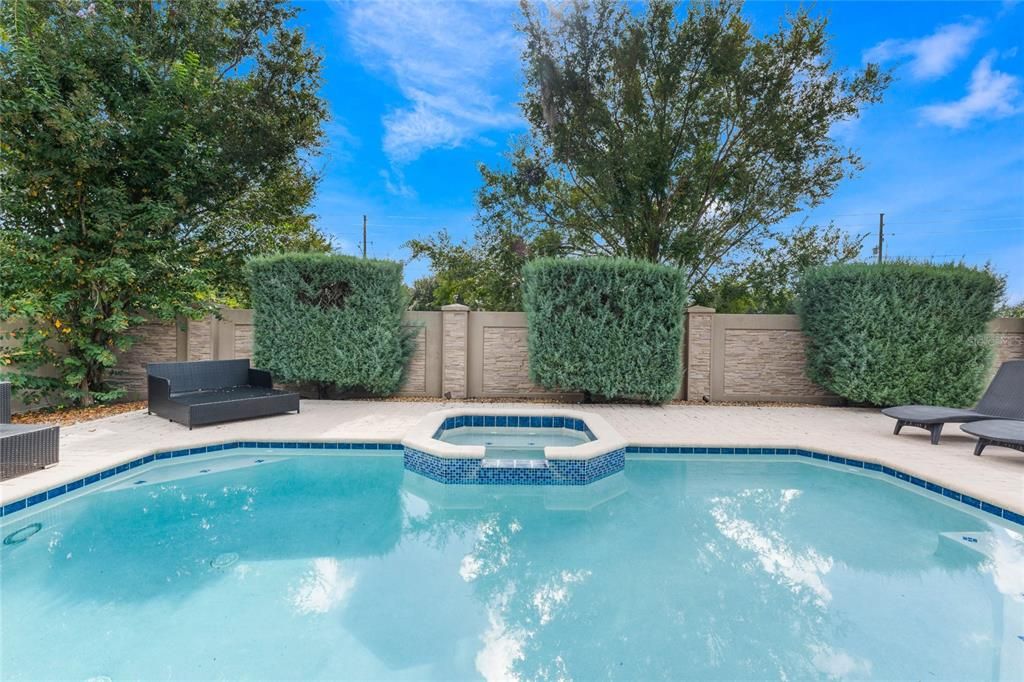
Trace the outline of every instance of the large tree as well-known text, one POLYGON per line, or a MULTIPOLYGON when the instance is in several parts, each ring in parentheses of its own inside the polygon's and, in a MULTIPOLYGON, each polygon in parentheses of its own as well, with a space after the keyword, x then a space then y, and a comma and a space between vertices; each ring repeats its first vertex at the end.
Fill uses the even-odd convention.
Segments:
POLYGON ((878 102, 891 77, 872 64, 853 74, 833 67, 825 21, 801 9, 787 16, 776 31, 759 36, 743 16, 739 2, 691 3, 684 9, 674 2, 654 0, 639 13, 616 1, 577 2, 557 11, 523 1, 525 87, 521 106, 531 130, 511 151, 507 168, 485 169, 479 216, 485 230, 518 231, 528 238, 544 229, 560 233, 563 253, 625 256, 679 266, 692 290, 708 284, 737 252, 752 253, 775 235, 774 227, 788 217, 829 197, 841 180, 860 168, 860 158, 835 140, 835 125, 856 118, 865 105, 878 102))
POLYGON ((320 147, 327 106, 318 95, 322 58, 306 44, 302 31, 287 26, 297 11, 279 0, 95 0, 10 0, 0 5, 0 152, 0 318, 20 321, 12 337, 0 341, 0 363, 17 365, 16 381, 29 400, 51 390, 74 402, 114 399, 120 392, 107 383, 107 371, 132 341, 131 328, 145 319, 201 314, 217 301, 242 292, 241 260, 254 253, 291 248, 327 248, 306 210, 316 182, 308 157, 320 147), (32 371, 46 364, 59 368, 57 379, 37 378, 32 371))

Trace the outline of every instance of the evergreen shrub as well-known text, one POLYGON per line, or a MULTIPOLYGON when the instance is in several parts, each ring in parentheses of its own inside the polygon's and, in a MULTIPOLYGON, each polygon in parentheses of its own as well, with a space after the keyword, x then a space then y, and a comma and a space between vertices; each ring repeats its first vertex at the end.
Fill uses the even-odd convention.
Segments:
POLYGON ((678 269, 622 258, 571 259, 541 258, 528 262, 524 268, 524 307, 527 314, 530 379, 549 389, 593 394, 609 398, 635 398, 662 403, 673 398, 679 390, 682 370, 680 348, 686 292, 683 278, 678 269))
POLYGON ((973 406, 984 388, 992 363, 992 350, 985 330, 1003 290, 1003 281, 989 272, 960 265, 936 265, 905 262, 878 264, 838 264, 806 270, 799 285, 798 310, 807 339, 807 374, 811 380, 852 402, 884 406, 903 404, 973 406))
POLYGON ((407 304, 407 294, 402 281, 402 265, 396 262, 317 253, 288 253, 252 259, 247 266, 254 316, 254 361, 256 366, 269 370, 277 380, 287 383, 314 383, 323 398, 330 388, 342 391, 358 390, 381 395, 394 393, 401 385, 407 361, 414 347, 415 330, 402 327, 401 318, 407 304))

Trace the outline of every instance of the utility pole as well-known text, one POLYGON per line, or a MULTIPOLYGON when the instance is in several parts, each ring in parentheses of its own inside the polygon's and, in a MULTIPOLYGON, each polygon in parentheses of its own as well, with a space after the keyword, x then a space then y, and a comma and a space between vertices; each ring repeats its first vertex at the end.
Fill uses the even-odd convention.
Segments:
POLYGON ((880 265, 883 261, 884 233, 884 213, 880 213, 879 216, 878 241, 877 252, 877 261, 880 265))
POLYGON ((367 256, 367 217, 364 213, 363 218, 362 243, 362 257, 365 259, 367 256))

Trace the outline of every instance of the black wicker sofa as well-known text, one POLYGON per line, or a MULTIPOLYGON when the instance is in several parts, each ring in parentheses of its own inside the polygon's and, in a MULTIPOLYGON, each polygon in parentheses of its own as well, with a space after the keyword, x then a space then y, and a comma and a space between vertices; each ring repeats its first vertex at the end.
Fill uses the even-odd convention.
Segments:
POLYGON ((59 426, 51 425, 10 424, 11 418, 11 385, 6 382, 0 382, 0 481, 57 464, 59 456, 59 426))
POLYGON ((299 394, 275 389, 269 372, 250 368, 249 359, 187 362, 152 363, 147 366, 149 412, 189 427, 272 415, 300 410, 299 394))

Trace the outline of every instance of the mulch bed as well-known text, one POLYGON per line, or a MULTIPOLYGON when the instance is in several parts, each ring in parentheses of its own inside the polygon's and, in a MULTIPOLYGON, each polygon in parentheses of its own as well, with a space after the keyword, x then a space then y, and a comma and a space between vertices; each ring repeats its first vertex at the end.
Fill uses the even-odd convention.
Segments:
POLYGON ((18 424, 57 424, 63 426, 68 426, 76 423, 94 420, 138 410, 146 409, 146 401, 137 401, 117 404, 63 409, 45 409, 13 415, 12 422, 18 424))

